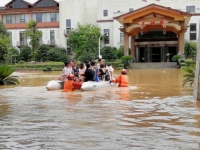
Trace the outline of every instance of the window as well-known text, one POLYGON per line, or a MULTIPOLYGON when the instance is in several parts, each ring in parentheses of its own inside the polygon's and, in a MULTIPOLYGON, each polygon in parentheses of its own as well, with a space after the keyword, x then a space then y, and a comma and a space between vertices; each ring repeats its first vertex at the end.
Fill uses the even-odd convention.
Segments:
POLYGON ((42 22, 42 14, 36 14, 36 21, 38 22, 42 22))
POLYGON ((55 34, 54 30, 50 30, 50 45, 55 45, 55 34))
POLYGON ((20 41, 19 46, 26 46, 27 45, 27 41, 25 36, 25 32, 23 31, 21 31, 19 32, 20 36, 19 34, 20 38, 20 41))
POLYGON ((20 17, 20 23, 25 23, 25 14, 21 14, 20 17))
POLYGON ((67 47, 67 54, 71 54, 72 53, 71 48, 72 47, 67 47))
POLYGON ((196 28, 196 23, 192 23, 191 25, 190 23, 190 40, 196 40, 196 31, 197 33, 196 28))
POLYGON ((186 6, 186 12, 193 13, 195 13, 195 6, 186 6))
POLYGON ((9 32, 10 45, 12 46, 12 32, 9 32))
POLYGON ((104 16, 108 16, 108 10, 103 10, 103 14, 104 16))
POLYGON ((51 13, 51 22, 56 22, 56 13, 51 13))
POLYGON ((129 8, 129 12, 132 12, 134 9, 133 8, 129 8))
POLYGON ((7 15, 6 18, 6 24, 11 24, 12 22, 12 21, 11 17, 12 19, 11 15, 7 15))
MULTIPOLYGON (((124 34, 121 30, 120 33, 120 44, 124 43, 124 34)), ((119 28, 123 28, 123 26, 122 26, 119 28)))
POLYGON ((110 43, 109 40, 109 29, 104 29, 105 39, 104 40, 104 44, 109 44, 110 43))
POLYGON ((71 19, 67 19, 66 22, 66 27, 70 27, 71 29, 71 19))
POLYGON ((67 19, 66 22, 66 34, 70 34, 71 32, 71 19, 67 19))

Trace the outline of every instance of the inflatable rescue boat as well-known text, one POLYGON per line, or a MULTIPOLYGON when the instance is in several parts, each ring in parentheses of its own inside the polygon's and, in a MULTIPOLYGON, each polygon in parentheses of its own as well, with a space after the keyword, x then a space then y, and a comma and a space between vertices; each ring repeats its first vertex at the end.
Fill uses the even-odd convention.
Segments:
MULTIPOLYGON (((101 81, 97 82, 93 81, 87 81, 89 82, 84 82, 81 87, 82 92, 83 91, 87 91, 96 90, 101 88, 110 87, 116 86, 117 85, 113 83, 109 83, 109 81, 101 81)), ((47 90, 58 90, 63 89, 64 82, 60 80, 52 80, 48 82, 47 87, 46 85, 47 90)))

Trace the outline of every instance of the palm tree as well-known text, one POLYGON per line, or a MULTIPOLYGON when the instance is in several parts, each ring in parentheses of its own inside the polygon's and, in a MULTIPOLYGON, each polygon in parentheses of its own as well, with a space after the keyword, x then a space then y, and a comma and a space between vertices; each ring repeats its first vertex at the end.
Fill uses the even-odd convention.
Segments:
POLYGON ((184 87, 186 83, 190 83, 190 85, 191 87, 194 82, 195 74, 195 65, 193 65, 189 66, 189 67, 182 69, 188 73, 186 74, 182 77, 186 77, 187 78, 183 81, 183 85, 184 87))
POLYGON ((15 84, 19 84, 19 82, 17 78, 19 77, 15 76, 10 76, 15 70, 15 69, 9 66, 3 65, 4 66, 0 66, 0 85, 8 85, 15 84))

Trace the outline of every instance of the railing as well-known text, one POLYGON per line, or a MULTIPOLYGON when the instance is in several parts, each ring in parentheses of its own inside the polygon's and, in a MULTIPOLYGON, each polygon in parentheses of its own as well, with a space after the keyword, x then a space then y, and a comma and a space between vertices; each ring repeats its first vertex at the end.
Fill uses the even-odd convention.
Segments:
POLYGON ((56 44, 55 40, 49 40, 48 43, 48 45, 53 46, 57 45, 56 44))
POLYGON ((28 46, 27 41, 18 41, 17 43, 17 47, 21 47, 28 46))

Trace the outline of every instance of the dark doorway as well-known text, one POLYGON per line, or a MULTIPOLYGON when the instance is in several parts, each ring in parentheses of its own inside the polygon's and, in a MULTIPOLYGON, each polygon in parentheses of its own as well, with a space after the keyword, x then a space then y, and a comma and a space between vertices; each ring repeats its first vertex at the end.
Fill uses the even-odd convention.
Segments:
POLYGON ((152 62, 161 62, 161 48, 159 47, 152 47, 152 62))
POLYGON ((139 50, 140 53, 139 57, 140 55, 139 62, 145 62, 145 48, 144 47, 140 47, 139 50))
POLYGON ((168 52, 170 55, 170 62, 172 62, 172 57, 175 55, 177 55, 177 47, 175 46, 171 47, 168 47, 168 52))

